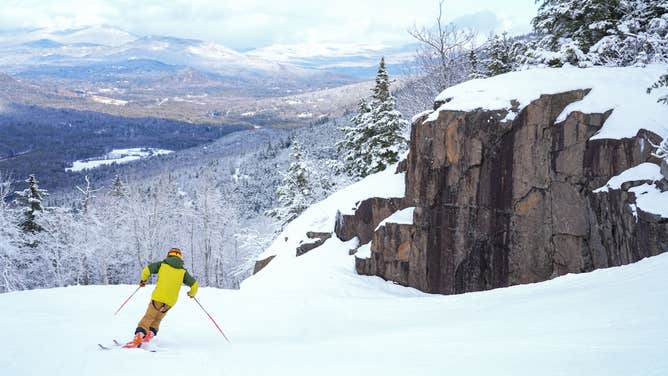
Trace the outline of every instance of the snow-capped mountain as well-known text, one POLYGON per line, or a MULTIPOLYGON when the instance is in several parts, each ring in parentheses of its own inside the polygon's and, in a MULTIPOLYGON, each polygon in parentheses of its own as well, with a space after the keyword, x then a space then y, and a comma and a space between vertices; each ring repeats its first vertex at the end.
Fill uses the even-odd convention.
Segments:
POLYGON ((397 47, 379 44, 353 44, 331 43, 306 43, 302 44, 277 44, 249 51, 245 54, 252 56, 279 61, 305 67, 330 70, 345 74, 362 77, 371 77, 375 72, 380 58, 384 56, 390 69, 400 73, 404 66, 413 62, 417 45, 409 44, 397 47))
POLYGON ((0 32, 0 45, 18 45, 22 44, 45 48, 62 46, 67 45, 90 45, 113 46, 119 46, 136 40, 138 36, 119 28, 107 25, 102 25, 98 26, 89 26, 71 29, 65 29, 45 28, 14 30, 0 32), (41 43, 35 45, 36 41, 41 43))
MULTIPOLYGON (((332 79, 332 72, 341 75, 368 78, 372 77, 381 56, 385 56, 389 66, 399 72, 398 67, 412 61, 415 45, 395 47, 384 45, 356 44, 298 44, 288 45, 278 44, 241 53, 214 42, 157 35, 139 36, 112 26, 93 26, 74 29, 60 30, 43 28, 39 29, 0 31, 0 71, 14 73, 29 71, 37 66, 77 66, 98 63, 118 62, 137 59, 154 60, 167 64, 187 66, 214 73, 232 76, 243 75, 259 76, 276 75, 298 79, 316 79, 325 75, 332 79)), ((340 83, 348 83, 353 81, 339 78, 340 83)))
MULTIPOLYGON (((48 67, 65 67, 66 72, 61 72, 68 78, 75 78, 71 68, 117 64, 135 60, 154 61, 169 65, 194 68, 206 72, 225 76, 242 84, 248 80, 261 82, 268 77, 278 82, 295 81, 297 85, 309 85, 336 86, 357 81, 341 75, 312 67, 298 66, 285 61, 273 59, 269 56, 264 57, 241 53, 212 42, 164 36, 138 36, 114 27, 101 26, 69 30, 56 30, 46 29, 7 31, 0 33, 0 72, 30 76, 36 71, 43 76, 48 67)), ((55 77, 62 78, 58 71, 51 69, 50 74, 55 77)))

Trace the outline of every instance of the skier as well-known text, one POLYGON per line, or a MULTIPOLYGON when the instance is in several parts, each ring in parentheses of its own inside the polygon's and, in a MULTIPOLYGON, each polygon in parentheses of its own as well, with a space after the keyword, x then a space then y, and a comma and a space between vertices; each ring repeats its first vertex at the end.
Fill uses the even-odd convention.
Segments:
POLYGON ((137 326, 133 340, 123 346, 127 348, 139 347, 144 343, 149 342, 158 332, 160 323, 168 311, 177 301, 181 285, 184 284, 191 287, 187 294, 190 298, 194 298, 198 289, 198 283, 188 272, 183 266, 182 253, 181 249, 177 248, 171 248, 168 253, 168 257, 161 261, 152 263, 148 265, 142 270, 139 286, 144 287, 148 279, 151 274, 158 274, 155 290, 153 292, 151 301, 148 306, 147 311, 137 326))

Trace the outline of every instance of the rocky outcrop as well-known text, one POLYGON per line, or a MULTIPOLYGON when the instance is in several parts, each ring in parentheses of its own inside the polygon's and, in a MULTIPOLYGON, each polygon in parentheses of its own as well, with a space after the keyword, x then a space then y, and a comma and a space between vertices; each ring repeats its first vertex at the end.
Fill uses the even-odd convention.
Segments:
POLYGON ((307 237, 310 241, 303 242, 297 247, 296 252, 296 256, 300 256, 318 247, 324 243, 328 239, 332 237, 332 233, 322 232, 307 232, 307 237))
MULTIPOLYGON (((327 239, 331 238, 332 234, 331 232, 314 232, 310 231, 306 233, 306 239, 300 242, 295 251, 295 255, 298 257, 322 245, 327 239)), ((272 255, 261 260, 257 260, 255 263, 253 274, 256 274, 268 265, 276 256, 272 255)))
POLYGON ((342 241, 347 241, 357 237, 360 244, 365 244, 372 240, 375 228, 379 225, 381 221, 388 217, 393 213, 406 207, 403 199, 397 198, 370 198, 359 203, 353 215, 337 213, 337 218, 335 228, 335 233, 342 241))
POLYGON ((643 131, 633 138, 618 140, 589 140, 601 127, 611 112, 588 114, 573 112, 562 122, 556 123, 557 117, 567 105, 581 99, 588 93, 584 90, 542 96, 517 113, 509 114, 505 111, 441 111, 435 121, 418 120, 412 129, 409 158, 406 167, 406 197, 393 205, 381 199, 370 199, 361 204, 354 216, 341 216, 335 232, 344 240, 359 236, 361 245, 373 239, 370 259, 356 259, 356 269, 360 274, 375 275, 428 292, 450 294, 542 281, 564 274, 590 271, 599 268, 625 264, 668 250, 668 221, 635 208, 635 194, 620 190, 598 193, 593 191, 624 170, 647 161, 659 163, 651 154, 648 140, 655 144, 661 140, 657 135, 643 131), (372 223, 391 214, 390 206, 399 208, 415 206, 413 225, 387 224, 376 230, 372 223))
POLYGON ((275 257, 275 255, 273 255, 261 260, 256 261, 254 269, 253 274, 256 274, 270 263, 275 257))

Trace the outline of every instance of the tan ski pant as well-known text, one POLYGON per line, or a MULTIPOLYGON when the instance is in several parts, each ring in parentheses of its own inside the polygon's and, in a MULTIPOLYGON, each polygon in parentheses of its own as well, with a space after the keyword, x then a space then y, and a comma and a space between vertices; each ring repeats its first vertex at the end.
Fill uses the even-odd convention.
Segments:
POLYGON ((138 328, 142 328, 147 332, 150 330, 152 330, 157 334, 161 320, 164 318, 167 312, 170 308, 172 307, 164 303, 153 300, 149 303, 147 310, 145 314, 138 324, 138 328))

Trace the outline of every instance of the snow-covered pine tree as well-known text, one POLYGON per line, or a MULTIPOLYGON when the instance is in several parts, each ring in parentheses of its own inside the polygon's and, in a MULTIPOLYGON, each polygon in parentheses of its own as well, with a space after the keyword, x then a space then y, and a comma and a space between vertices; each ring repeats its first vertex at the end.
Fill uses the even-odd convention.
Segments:
POLYGON ((396 108, 395 100, 390 90, 390 85, 389 76, 386 69, 384 58, 381 58, 372 97, 371 107, 372 107, 370 130, 370 136, 367 141, 366 152, 370 161, 363 175, 364 176, 384 170, 387 166, 399 161, 399 155, 407 149, 407 141, 402 135, 408 126, 408 122, 403 119, 402 115, 396 108))
POLYGON ((306 210, 311 203, 311 188, 309 178, 309 174, 301 144, 296 139, 292 139, 292 144, 291 163, 283 179, 282 183, 277 190, 277 196, 280 206, 267 212, 268 216, 276 218, 279 222, 281 229, 305 210, 306 210))
POLYGON ((513 70, 514 62, 511 43, 508 38, 506 31, 500 35, 496 34, 490 36, 485 46, 485 53, 488 57, 482 62, 488 76, 493 76, 509 72, 513 70))
POLYGON ((36 214, 43 211, 42 202, 43 198, 47 195, 47 191, 39 188, 37 180, 34 175, 30 175, 25 181, 29 186, 23 191, 17 191, 16 194, 18 195, 17 204, 23 207, 23 218, 20 222, 20 228, 26 233, 35 233, 41 231, 42 227, 36 222, 36 214))
POLYGON ((589 51, 589 58, 594 64, 623 66, 637 64, 642 65, 654 62, 668 62, 668 0, 620 0, 620 17, 609 30, 607 34, 594 44, 589 51))
POLYGON ((381 58, 371 101, 367 104, 364 100, 360 101, 360 108, 358 113, 352 120, 354 126, 342 129, 345 134, 344 140, 338 143, 339 148, 344 154, 348 173, 354 176, 364 177, 370 174, 384 170, 387 166, 398 161, 400 153, 406 150, 407 146, 406 140, 402 135, 408 125, 407 121, 402 118, 402 114, 397 110, 395 100, 390 90, 390 82, 384 59, 381 58))
POLYGON ((112 185, 110 189, 110 194, 113 196, 117 197, 121 197, 126 195, 126 189, 124 184, 121 179, 120 175, 116 174, 113 179, 112 181, 112 185))
POLYGON ((369 127, 372 120, 371 116, 372 108, 364 97, 359 102, 357 114, 351 118, 351 125, 341 128, 343 135, 343 139, 336 143, 337 150, 342 154, 346 172, 352 176, 361 176, 366 167, 370 162, 368 153, 363 152, 363 145, 370 136, 370 132, 369 127))
POLYGON ((486 78, 488 76, 482 71, 482 67, 479 61, 478 56, 475 49, 473 47, 469 52, 468 59, 470 71, 469 78, 474 79, 486 78))
POLYGON ((576 42, 578 47, 585 52, 603 37, 608 35, 608 31, 621 17, 621 7, 620 0, 541 0, 537 15, 532 22, 535 29, 546 34, 545 46, 552 50, 557 50, 564 40, 570 39, 576 42))
POLYGON ((542 0, 537 16, 533 21, 534 30, 544 36, 528 54, 538 64, 546 64, 552 66, 560 66, 566 63, 582 66, 601 65, 624 66, 654 62, 668 61, 668 0, 542 0))

